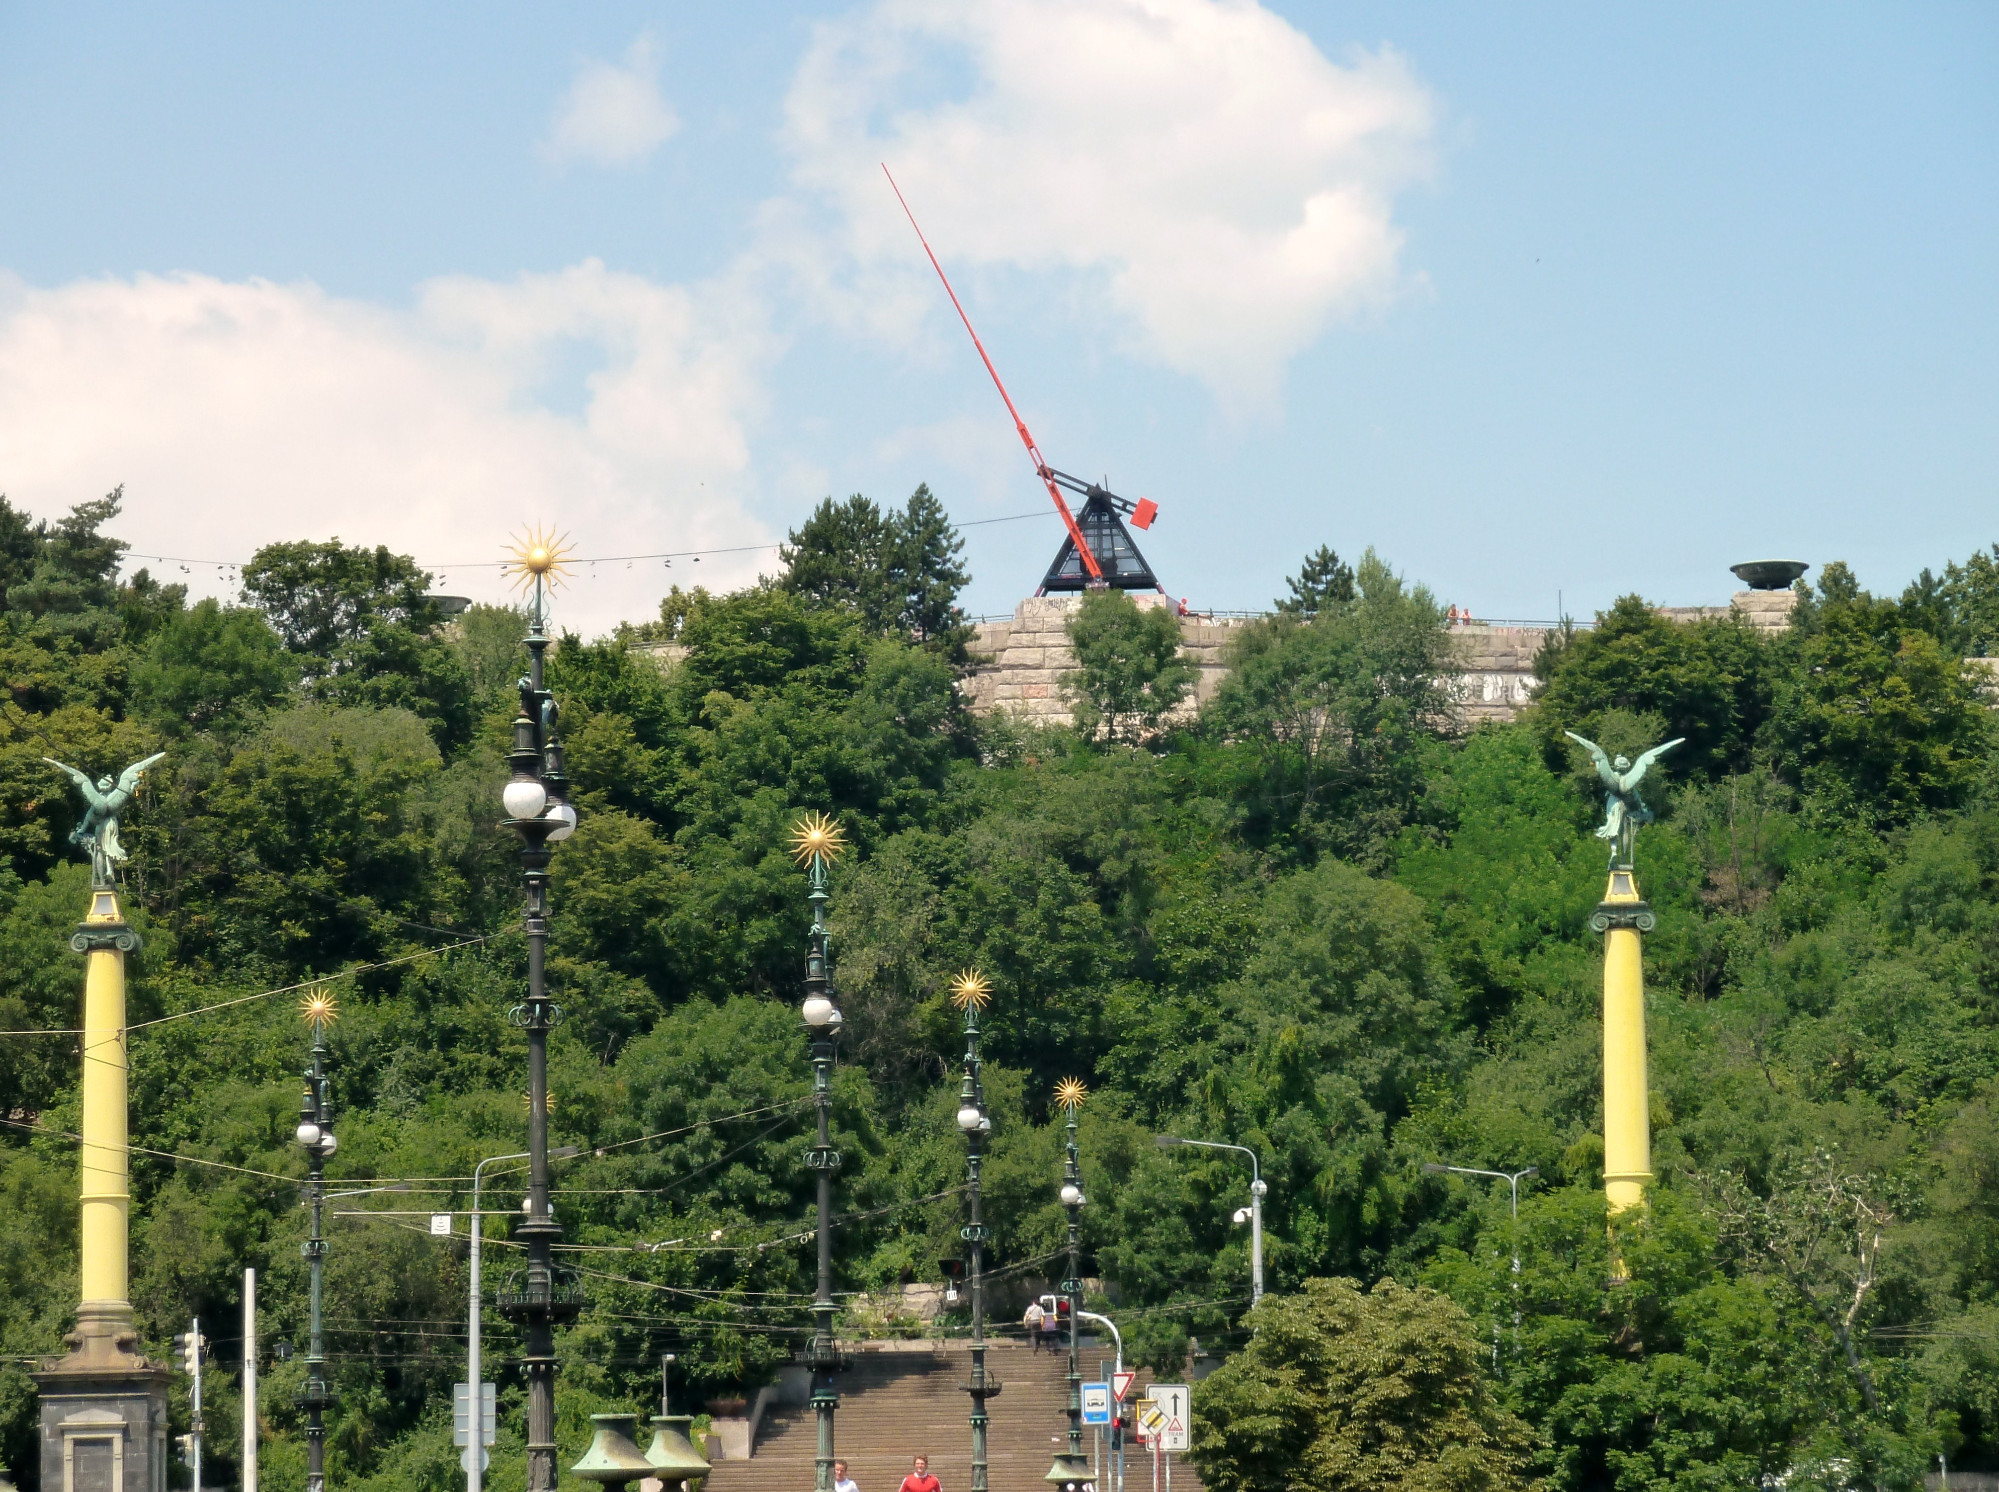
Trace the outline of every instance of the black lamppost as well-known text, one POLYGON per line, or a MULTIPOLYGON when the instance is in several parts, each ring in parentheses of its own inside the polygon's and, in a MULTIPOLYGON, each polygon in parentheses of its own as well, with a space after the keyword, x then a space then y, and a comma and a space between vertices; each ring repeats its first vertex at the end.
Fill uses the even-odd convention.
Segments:
POLYGON ((323 1234, 324 1166, 338 1146, 331 1128, 330 1084, 326 1072, 326 1029, 338 1015, 335 998, 324 989, 315 989, 301 1001, 301 1012, 312 1033, 311 1062, 305 1073, 307 1084, 295 1137, 307 1153, 309 1171, 306 1190, 310 1224, 304 1252, 309 1264, 310 1292, 306 1388, 296 1401, 306 1411, 307 1492, 324 1492, 325 1410, 332 1398, 324 1374, 325 1361, 322 1324, 323 1276, 326 1242, 323 1234))
POLYGON ((526 891, 525 925, 528 948, 528 999, 508 1012, 511 1020, 526 1031, 529 1049, 528 1146, 530 1177, 525 1214, 515 1233, 526 1245, 527 1268, 496 1295, 496 1309, 523 1329, 527 1396, 527 1492, 554 1492, 557 1478, 553 1391, 555 1324, 575 1318, 581 1307, 580 1294, 571 1282, 557 1279, 551 1253, 562 1232, 552 1216, 549 1195, 547 1035, 563 1016, 545 989, 549 847, 572 834, 578 816, 566 796, 555 701, 544 685, 545 605, 548 588, 561 567, 562 546, 553 538, 536 532, 521 544, 510 569, 530 585, 529 674, 520 683, 521 710, 515 721, 511 778, 503 792, 509 827, 519 834, 526 891))
POLYGON ((837 1034, 843 1018, 832 998, 824 914, 828 898, 828 869, 844 848, 843 834, 831 817, 817 812, 804 815, 795 825, 791 845, 796 860, 807 869, 812 921, 809 934, 801 1016, 809 1032, 817 1139, 805 1157, 806 1165, 817 1174, 817 1281, 812 1310, 815 1322, 812 1340, 799 1351, 799 1361, 811 1371, 810 1401, 817 1420, 815 1492, 833 1492, 834 1417, 839 1397, 833 1386, 833 1374, 844 1365, 834 1340, 833 1319, 837 1309, 831 1290, 832 1231, 831 1196, 833 1174, 842 1163, 830 1137, 831 1079, 837 1034))
POLYGON ((1081 1492, 1085 1484, 1093 1480, 1090 1464, 1082 1449, 1080 1346, 1078 1336, 1082 1291, 1080 1272, 1080 1220, 1086 1200, 1081 1185, 1077 1113, 1088 1092, 1084 1083, 1070 1077, 1059 1082, 1054 1094, 1059 1105, 1067 1111, 1064 1180, 1059 1196, 1068 1216, 1068 1274, 1059 1287, 1068 1304, 1069 1354, 1068 1451, 1057 1455, 1044 1480, 1066 1492, 1081 1492))
POLYGON ((967 1275, 970 1296, 972 1368, 967 1391, 971 1397, 972 1458, 970 1492, 988 1492, 987 1401, 1000 1393, 1000 1382, 986 1373, 982 1285, 983 1247, 989 1233, 981 1219, 981 1171, 986 1137, 992 1129, 984 1098, 979 1047, 979 1013, 991 999, 989 982, 976 970, 967 970, 952 984, 952 1002, 964 1012, 967 1044, 964 1073, 956 1122, 968 1141, 968 1223, 960 1231, 968 1247, 967 1275))

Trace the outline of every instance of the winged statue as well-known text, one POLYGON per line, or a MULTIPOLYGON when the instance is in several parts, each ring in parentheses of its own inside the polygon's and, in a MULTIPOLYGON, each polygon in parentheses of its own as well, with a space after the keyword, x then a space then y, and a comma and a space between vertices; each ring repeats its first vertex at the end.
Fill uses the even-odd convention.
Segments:
POLYGON ((91 856, 93 887, 108 888, 114 884, 114 866, 128 858, 118 838, 119 817, 129 804, 144 772, 165 757, 162 751, 129 766, 115 780, 107 773, 93 781, 85 772, 50 758, 41 758, 70 776, 85 800, 86 812, 69 837, 70 843, 86 851, 91 856))
POLYGON ((1604 824, 1595 831, 1595 837, 1611 842, 1611 869, 1630 869, 1636 828, 1655 819, 1638 792, 1638 785, 1652 764, 1672 748, 1683 743, 1685 738, 1675 738, 1655 746, 1641 754, 1635 762, 1620 753, 1612 760, 1599 745, 1568 730, 1563 733, 1587 749, 1607 790, 1604 824))

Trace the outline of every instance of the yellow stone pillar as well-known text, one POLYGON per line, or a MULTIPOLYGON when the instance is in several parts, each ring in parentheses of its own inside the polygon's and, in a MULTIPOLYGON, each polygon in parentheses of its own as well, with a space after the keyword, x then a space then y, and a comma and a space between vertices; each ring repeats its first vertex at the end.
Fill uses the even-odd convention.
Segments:
POLYGON ((1644 1202, 1645 1187, 1651 1182, 1648 1071, 1641 942, 1641 935, 1655 926, 1655 917, 1638 892, 1632 870, 1620 868, 1611 871, 1605 897, 1590 920, 1593 929, 1605 934, 1603 1025, 1604 1180, 1609 1209, 1612 1217, 1644 1202))
POLYGON ((72 1492, 167 1492, 168 1369, 140 1354, 128 1286, 129 1176, 125 959, 141 942, 124 920, 115 889, 101 883, 94 885, 88 914, 69 942, 85 959, 81 1085, 80 1218, 80 1297, 75 1330, 66 1338, 67 1355, 32 1375, 40 1393, 42 1486, 72 1492))
POLYGON ((86 957, 81 1078, 81 1270, 80 1333, 90 1336, 93 1325, 108 1329, 104 1335, 130 1334, 132 1319, 128 1283, 129 1194, 128 1065, 125 1005, 125 958, 138 939, 125 923, 114 890, 93 889, 91 910, 71 942, 86 957))

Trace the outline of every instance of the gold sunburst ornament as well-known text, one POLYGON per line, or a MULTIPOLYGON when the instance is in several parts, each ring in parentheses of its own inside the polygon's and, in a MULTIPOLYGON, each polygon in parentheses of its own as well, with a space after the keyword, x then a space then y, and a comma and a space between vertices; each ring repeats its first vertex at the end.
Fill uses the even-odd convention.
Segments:
POLYGON ((299 1006, 300 1014, 305 1023, 316 1028, 322 1028, 336 1022, 339 1012, 336 998, 330 990, 320 987, 308 992, 301 998, 299 1006))
POLYGON ((967 969, 954 980, 950 987, 950 998, 953 1005, 960 1010, 972 1009, 983 1010, 991 1000, 991 985, 982 973, 975 969, 967 969))
POLYGON ((1055 1098, 1058 1105, 1072 1112, 1079 1108, 1088 1096, 1088 1090, 1083 1082, 1074 1078, 1064 1078, 1057 1083, 1055 1090, 1055 1098))
POLYGON ((521 589, 528 590, 538 581, 545 581, 552 588, 568 573, 563 561, 574 550, 567 537, 537 524, 527 529, 517 538, 511 551, 513 557, 503 568, 503 575, 511 577, 521 589))
POLYGON ((846 846, 843 832, 835 820, 828 815, 817 811, 805 813, 795 822, 789 845, 795 861, 802 866, 816 859, 828 864, 837 859, 846 846))

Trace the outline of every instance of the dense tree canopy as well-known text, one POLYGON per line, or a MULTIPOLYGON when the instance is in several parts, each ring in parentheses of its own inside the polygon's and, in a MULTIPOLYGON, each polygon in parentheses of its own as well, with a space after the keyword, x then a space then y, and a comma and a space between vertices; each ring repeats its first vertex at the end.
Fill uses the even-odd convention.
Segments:
MULTIPOLYGON (((968 965, 988 974, 989 1256, 1024 1290, 1063 1235, 1053 1082, 1079 1076, 1093 1303, 1121 1316, 1135 1358, 1177 1372, 1194 1346, 1229 1361, 1196 1397, 1213 1485, 1275 1446, 1297 1485, 1546 1485, 1551 1488, 1912 1487, 1939 1451, 1956 1467, 1999 1467, 1999 808, 1980 672, 1989 555, 1880 600, 1828 565, 1782 635, 1727 621, 1673 624, 1633 597, 1544 651, 1540 697, 1518 724, 1461 729, 1449 685, 1451 636, 1430 594, 1376 557, 1310 556, 1279 614, 1240 626, 1227 683, 1195 710, 1171 612, 1092 596, 1079 617, 1082 729, 967 714, 956 653, 957 537, 925 491, 901 511, 831 503, 793 536, 784 577, 731 595, 674 590, 653 622, 551 652, 581 827, 554 857, 551 980, 568 1016, 551 1041, 555 1142, 585 1149, 558 1172, 557 1204, 590 1305, 560 1340, 562 1443, 580 1447, 592 1409, 646 1403, 665 1350, 700 1398, 761 1384, 810 1326, 809 1176, 797 1162, 809 1074, 794 1012, 808 907, 784 838, 801 809, 836 813, 855 846, 833 875, 833 952, 846 1029, 835 1087, 844 1332, 899 1330, 890 1302, 957 1246, 956 1019, 942 991, 968 965), (1642 834, 1657 1190, 1618 1236, 1630 1283, 1614 1286, 1600 1185, 1596 793, 1563 730, 1619 747, 1689 735, 1646 792, 1661 817, 1642 834), (1254 1146, 1265 1178, 1269 1297, 1250 1317, 1240 1157, 1152 1144, 1160 1131, 1254 1146), (1513 1223, 1502 1184, 1425 1174, 1424 1162, 1538 1171, 1513 1223)), ((151 1351, 196 1315, 231 1320, 243 1266, 259 1268, 269 1337, 299 1341, 304 1314, 294 1126, 306 1037, 286 988, 331 980, 339 1180, 420 1187, 343 1207, 329 1254, 335 1482, 369 1492, 457 1486, 448 1390, 462 1371, 463 1239, 434 1239, 399 1213, 466 1206, 464 1176, 522 1135, 518 865, 496 821, 523 618, 504 606, 442 618, 411 560, 342 544, 277 544, 246 565, 240 598, 194 603, 141 572, 120 580, 116 494, 49 522, 0 507, 0 1459, 33 1483, 32 1360, 55 1350, 74 1304, 75 924, 88 875, 63 844, 77 809, 45 755, 101 771, 167 748, 129 821, 126 902, 146 941, 133 966, 134 1302, 151 1351)), ((264 1482, 276 1492, 303 1485, 296 1359, 270 1369, 264 1482)), ((236 1390, 216 1374, 207 1407, 212 1478, 230 1478, 236 1390)), ((521 1475, 520 1380, 506 1366, 495 1484, 521 1475)), ((492 1319, 487 1351, 505 1364, 519 1343, 492 1319)))

